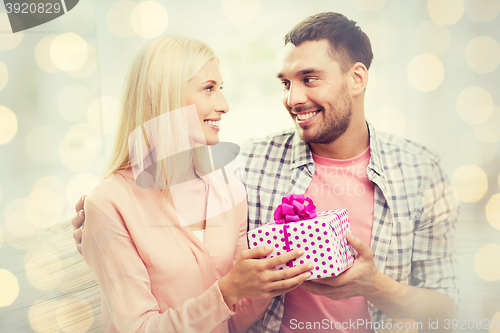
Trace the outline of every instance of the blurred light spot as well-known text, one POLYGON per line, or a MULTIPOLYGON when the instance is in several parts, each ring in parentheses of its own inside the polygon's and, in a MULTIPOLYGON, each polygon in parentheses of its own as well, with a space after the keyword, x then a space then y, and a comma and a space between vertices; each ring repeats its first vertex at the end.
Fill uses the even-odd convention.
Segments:
POLYGON ((27 237, 33 234, 37 229, 38 221, 34 223, 33 222, 38 217, 31 215, 29 215, 25 212, 18 212, 9 215, 9 217, 5 219, 5 226, 8 231, 12 233, 11 238, 15 238, 14 239, 27 237))
POLYGON ((444 67, 441 61, 435 56, 431 54, 424 54, 414 57, 409 63, 407 71, 410 84, 416 89, 420 91, 431 91, 435 89, 440 85, 444 78, 444 67))
POLYGON ((479 277, 486 281, 495 281, 500 279, 500 245, 496 244, 488 244, 481 247, 476 254, 474 258, 474 268, 479 277))
POLYGON ((0 61, 0 91, 7 85, 8 81, 8 71, 7 67, 4 63, 0 61))
MULTIPOLYGON (((56 194, 63 207, 65 204, 67 199, 66 194, 66 184, 62 180, 57 177, 53 176, 47 176, 41 178, 37 180, 33 186, 32 191, 43 190, 49 190, 55 194, 56 194)), ((74 203, 69 203, 72 205, 74 203)))
POLYGON ((33 190, 25 203, 25 210, 29 218, 30 216, 32 222, 39 227, 47 228, 61 221, 62 205, 58 195, 52 191, 47 189, 39 189, 37 190, 33 190))
POLYGON ((365 33, 369 36, 370 40, 373 50, 374 57, 378 59, 382 59, 386 58, 392 54, 395 50, 397 46, 397 34, 394 28, 385 22, 375 22, 370 24, 364 29, 365 33))
POLYGON ((489 73, 495 70, 500 63, 500 46, 493 38, 486 36, 479 36, 474 38, 466 45, 465 52, 465 56, 467 64, 472 70, 480 74, 489 73))
POLYGON ((253 21, 258 14, 260 10, 260 0, 222 0, 223 11, 226 17, 230 20, 235 23, 248 23, 253 21))
POLYGON ((54 148, 59 146, 61 143, 61 139, 58 132, 53 128, 46 126, 41 126, 35 128, 30 131, 26 137, 25 142, 25 146, 27 154, 32 160, 38 163, 48 163, 52 162, 58 158, 58 152, 54 148))
POLYGON ((414 35, 414 39, 415 45, 417 49, 420 53, 428 53, 433 55, 438 56, 442 55, 448 48, 450 44, 450 36, 448 28, 444 25, 437 23, 431 20, 423 22, 419 25, 415 31, 414 35))
POLYGON ((68 71, 67 73, 74 78, 80 79, 81 78, 85 78, 91 76, 94 72, 98 66, 97 51, 92 45, 88 44, 87 43, 87 48, 88 52, 86 61, 83 64, 80 68, 74 71, 68 71))
POLYGON ((108 27, 112 33, 119 37, 124 38, 133 36, 135 33, 131 21, 131 16, 133 11, 136 6, 134 2, 126 0, 124 1, 118 1, 113 4, 109 9, 107 13, 107 23, 108 27))
POLYGON ((500 230, 500 193, 493 195, 488 202, 486 206, 486 216, 489 223, 495 228, 500 230))
POLYGON ((6 207, 4 211, 5 226, 6 230, 12 234, 10 235, 6 235, 7 240, 26 237, 31 235, 35 232, 37 228, 38 222, 32 223, 36 218, 36 216, 29 215, 25 210, 26 199, 15 199, 9 203, 6 207))
POLYGON ((4 13, 0 13, 0 31, 4 32, 0 34, 0 50, 10 50, 15 48, 22 40, 24 35, 22 31, 16 33, 12 33, 12 29, 10 23, 7 13, 3 12, 4 13))
POLYGON ((404 136, 406 131, 406 120, 404 115, 398 109, 391 107, 381 107, 375 111, 371 119, 374 125, 382 131, 386 131, 394 134, 400 136, 404 136))
POLYGON ((144 38, 152 38, 158 36, 164 32, 168 24, 168 14, 166 9, 162 5, 155 1, 145 1, 137 5, 133 10, 131 16, 132 29, 140 36, 144 38))
POLYGON ((105 74, 100 76, 94 81, 93 85, 96 87, 94 91, 101 91, 101 96, 111 96, 119 100, 121 93, 122 79, 113 74, 105 74))
POLYGON ((460 142, 460 146, 462 154, 464 160, 471 164, 479 165, 484 164, 490 162, 495 155, 497 150, 497 143, 487 143, 480 140, 476 135, 472 128, 463 133, 460 142))
POLYGON ((36 47, 35 52, 37 64, 44 70, 47 72, 52 73, 60 71, 60 70, 53 62, 50 56, 50 48, 52 43, 57 36, 53 35, 51 36, 47 36, 40 40, 36 47))
MULTIPOLYGON (((99 179, 91 174, 81 174, 72 178, 69 182, 67 188, 67 198, 70 204, 73 205, 84 195, 89 194, 92 189, 99 183, 99 179)), ((70 216, 74 216, 75 212, 73 208, 73 214, 70 216)))
POLYGON ((64 276, 64 271, 62 263, 56 250, 46 246, 43 247, 37 247, 29 250, 24 257, 24 262, 26 273, 31 284, 39 290, 51 290, 56 288, 61 282, 64 276))
POLYGON ((15 301, 19 294, 19 284, 16 276, 9 271, 5 269, 0 269, 0 307, 6 307, 11 305, 15 301))
POLYGON ((14 112, 13 112, 8 108, 4 106, 0 105, 0 145, 5 144, 11 141, 16 134, 18 130, 18 125, 17 118, 14 112))
POLYGON ((95 7, 88 1, 79 1, 77 11, 70 11, 60 17, 57 18, 57 20, 65 32, 72 32, 82 36, 93 30, 94 26, 95 18, 95 7))
POLYGON ((474 21, 479 22, 483 22, 492 21, 496 18, 500 11, 500 0, 465 0, 465 9, 468 14, 474 21))
POLYGON ((474 126, 474 130, 477 136, 483 141, 489 143, 496 142, 500 141, 500 107, 492 105, 488 107, 492 110, 489 117, 482 125, 474 126))
POLYGON ((64 332, 73 333, 85 333, 90 329, 94 321, 93 312, 92 308, 87 301, 79 299, 73 298, 63 300, 60 302, 56 312, 58 325, 64 332))
POLYGON ((88 55, 87 42, 80 36, 74 33, 65 33, 56 37, 51 44, 50 49, 50 54, 52 62, 60 69, 66 71, 74 71, 80 68, 84 64, 87 59, 88 55))
POLYGON ((60 147, 59 152, 61 160, 64 166, 71 170, 76 172, 83 171, 89 168, 94 162, 101 149, 101 138, 98 133, 93 130, 87 123, 83 124, 79 124, 74 126, 69 129, 60 147))
POLYGON ((76 84, 74 85, 68 86, 62 89, 57 98, 57 103, 58 109, 61 115, 66 119, 70 121, 82 121, 86 119, 86 111, 91 102, 93 98, 93 94, 85 86, 76 84))
POLYGON ((438 23, 448 25, 452 25, 456 23, 462 16, 464 12, 464 5, 463 0, 428 0, 427 5, 428 10, 430 15, 432 19, 438 23))
POLYGON ((119 119, 119 114, 120 104, 115 98, 108 96, 104 96, 95 99, 92 101, 87 110, 87 114, 88 122, 91 128, 100 133, 108 134, 111 133, 115 133, 119 119))
POLYGON ((463 90, 459 95, 456 102, 458 113, 461 119, 470 124, 477 125, 484 123, 486 121, 493 111, 493 100, 491 95, 482 87, 470 87, 463 90))
POLYGON ((377 11, 381 9, 384 5, 386 1, 387 0, 351 0, 352 3, 357 10, 366 11, 377 11))
POLYGON ((452 186, 456 191, 460 199, 464 202, 474 202, 478 201, 483 197, 486 192, 488 188, 488 181, 486 173, 482 169, 475 165, 465 165, 458 168, 455 172, 452 177, 452 186))
POLYGON ((60 328, 57 321, 57 317, 56 313, 58 306, 60 302, 55 300, 44 301, 36 300, 30 308, 29 313, 29 319, 31 327, 38 333, 48 333, 59 332, 60 328))

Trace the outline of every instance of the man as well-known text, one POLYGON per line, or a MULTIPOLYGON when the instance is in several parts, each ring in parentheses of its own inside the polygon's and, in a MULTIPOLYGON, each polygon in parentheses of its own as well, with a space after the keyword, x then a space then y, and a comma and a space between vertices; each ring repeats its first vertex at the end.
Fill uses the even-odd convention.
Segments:
MULTIPOLYGON (((310 17, 301 22, 286 35, 282 65, 277 76, 284 85, 283 103, 296 124, 296 131, 286 131, 243 146, 240 163, 233 168, 246 185, 249 205, 249 230, 273 220, 274 209, 279 205, 282 197, 289 193, 304 193, 313 199, 319 211, 340 208, 348 209, 353 234, 346 238, 358 253, 354 265, 340 276, 305 282, 301 288, 272 300, 262 320, 254 324, 250 331, 271 332, 320 331, 334 328, 347 332, 374 331, 389 319, 411 319, 420 324, 419 329, 429 329, 429 321, 441 320, 456 317, 458 304, 457 269, 454 254, 455 223, 458 213, 458 201, 453 191, 447 184, 436 154, 413 142, 377 132, 366 122, 364 114, 364 94, 368 79, 368 70, 373 57, 369 39, 354 22, 337 13, 322 13, 310 17)), ((77 229, 84 218, 75 217, 74 224, 77 229)), ((75 237, 78 243, 81 236, 77 230, 75 237)))

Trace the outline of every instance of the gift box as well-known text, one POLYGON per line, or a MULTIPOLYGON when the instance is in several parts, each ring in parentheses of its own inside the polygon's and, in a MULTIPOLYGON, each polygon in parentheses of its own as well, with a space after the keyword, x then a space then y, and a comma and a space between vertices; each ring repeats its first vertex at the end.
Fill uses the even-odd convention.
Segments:
POLYGON ((273 251, 265 258, 271 258, 298 248, 305 249, 305 254, 291 261, 273 268, 276 270, 280 270, 307 262, 314 262, 317 266, 312 270, 313 274, 309 279, 316 279, 334 276, 338 275, 353 265, 355 257, 354 249, 348 243, 345 236, 350 229, 347 210, 343 209, 324 211, 316 214, 314 206, 310 200, 302 195, 291 199, 283 198, 283 204, 290 202, 296 214, 290 214, 290 207, 278 207, 275 213, 275 222, 269 223, 248 232, 248 236, 250 248, 269 245, 273 246, 273 251), (299 213, 305 209, 309 210, 304 214, 299 213))

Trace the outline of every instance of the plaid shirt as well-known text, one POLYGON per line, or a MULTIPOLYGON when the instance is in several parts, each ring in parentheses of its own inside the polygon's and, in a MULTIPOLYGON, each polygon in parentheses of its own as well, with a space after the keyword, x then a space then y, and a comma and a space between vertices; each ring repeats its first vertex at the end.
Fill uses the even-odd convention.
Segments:
MULTIPOLYGON (((376 267, 386 275, 404 284, 435 290, 448 295, 457 305, 459 300, 457 275, 458 269, 454 254, 455 225, 459 208, 457 196, 448 183, 445 175, 439 165, 439 156, 425 147, 408 140, 384 133, 377 133, 368 122, 371 158, 366 171, 369 179, 375 184, 374 197, 374 216, 371 243, 376 267)), ((281 198, 289 193, 305 193, 316 171, 310 148, 292 129, 268 137, 264 139, 243 144, 240 156, 231 166, 246 186, 249 206, 249 230, 253 229, 273 220, 273 212, 281 202, 281 198)), ((248 332, 279 332, 284 308, 284 295, 273 298, 262 319, 255 323, 248 332)), ((368 301, 369 312, 373 323, 390 318, 368 301)))

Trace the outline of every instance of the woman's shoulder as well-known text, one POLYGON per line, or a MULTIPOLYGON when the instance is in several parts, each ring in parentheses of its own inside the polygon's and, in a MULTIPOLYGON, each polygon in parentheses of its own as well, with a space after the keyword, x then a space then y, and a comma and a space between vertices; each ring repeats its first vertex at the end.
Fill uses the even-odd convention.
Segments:
POLYGON ((132 172, 127 169, 117 171, 101 180, 90 192, 85 199, 86 203, 92 204, 96 206, 104 206, 121 202, 126 202, 133 194, 133 187, 136 186, 132 174, 132 172))
POLYGON ((235 204, 237 204, 245 200, 246 202, 246 190, 244 185, 240 179, 230 170, 226 169, 226 173, 229 184, 229 186, 231 190, 235 204))

